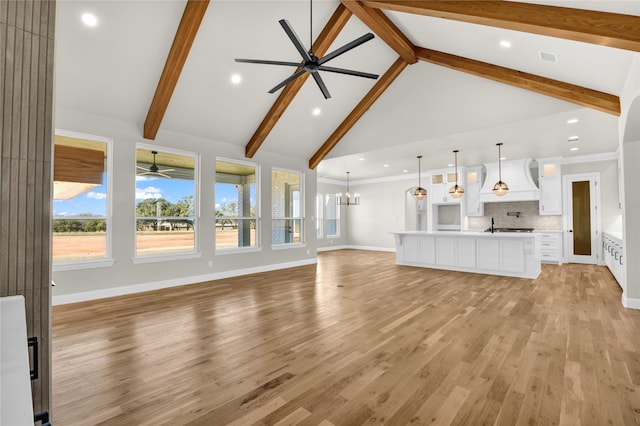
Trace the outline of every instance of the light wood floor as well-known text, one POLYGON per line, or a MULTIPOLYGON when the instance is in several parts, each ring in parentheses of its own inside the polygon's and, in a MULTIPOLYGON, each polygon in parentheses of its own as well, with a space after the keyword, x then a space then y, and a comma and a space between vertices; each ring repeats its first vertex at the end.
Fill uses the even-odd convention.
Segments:
POLYGON ((53 418, 55 426, 107 424, 112 425, 170 424, 235 425, 267 424, 286 425, 357 425, 458 424, 623 425, 640 424, 640 312, 622 308, 620 289, 605 267, 573 265, 545 265, 537 281, 396 266, 393 253, 344 250, 319 254, 320 264, 110 299, 55 307, 53 311, 53 418))

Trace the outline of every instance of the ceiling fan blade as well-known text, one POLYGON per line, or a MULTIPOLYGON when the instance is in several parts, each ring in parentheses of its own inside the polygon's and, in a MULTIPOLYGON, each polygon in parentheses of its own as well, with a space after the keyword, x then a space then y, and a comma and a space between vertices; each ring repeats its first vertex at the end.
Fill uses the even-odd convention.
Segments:
POLYGON ((158 172, 157 172, 154 174, 161 176, 165 178, 172 179, 172 177, 168 175, 158 172))
POLYGON ((159 172, 157 173, 161 173, 172 172, 176 170, 174 169, 162 169, 157 171, 159 172))
POLYGON ((299 38, 291 26, 286 19, 279 20, 279 22, 304 60, 306 62, 311 61, 311 58, 308 52, 307 52, 299 38))
POLYGON ((318 61, 318 64, 321 65, 338 56, 374 38, 374 36, 372 33, 368 33, 339 48, 329 53, 323 57, 318 61))
POLYGON ((144 172, 135 174, 138 176, 141 176, 153 174, 154 173, 150 171, 146 171, 144 172))
POLYGON ((313 77, 325 98, 326 99, 332 98, 320 75, 318 72, 313 72, 311 73, 313 77))
POLYGON ((136 168, 143 170, 148 171, 148 168, 147 168, 140 166, 136 165, 136 168))
POLYGON ((235 59, 235 62, 246 63, 263 64, 276 65, 293 66, 298 67, 302 65, 301 63, 281 61, 264 60, 244 59, 235 59))
POLYGON ((303 69, 293 74, 289 77, 270 90, 268 92, 272 94, 289 83, 302 75, 307 71, 303 69))
POLYGON ((340 68, 331 67, 323 66, 319 66, 317 70, 331 72, 335 73, 351 75, 361 77, 373 79, 378 79, 379 75, 346 69, 340 68))

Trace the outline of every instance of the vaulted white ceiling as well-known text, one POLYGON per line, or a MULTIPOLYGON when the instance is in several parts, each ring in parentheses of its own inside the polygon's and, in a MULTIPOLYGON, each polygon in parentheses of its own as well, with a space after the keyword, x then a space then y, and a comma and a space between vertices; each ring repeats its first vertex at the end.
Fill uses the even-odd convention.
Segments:
MULTIPOLYGON (((451 149, 460 149, 460 165, 472 165, 496 160, 495 142, 504 142, 503 154, 509 158, 583 155, 617 150, 618 117, 478 77, 419 61, 404 71, 319 166, 318 175, 341 179, 348 170, 354 180, 416 172, 416 155, 423 155, 423 169, 444 167, 452 161, 451 149), (568 136, 579 135, 579 143, 567 143, 568 136), (581 118, 577 124, 566 124, 568 118, 581 118)), ((191 134, 244 147, 278 96, 266 92, 290 74, 292 68, 236 63, 234 58, 299 61, 299 55, 277 21, 287 18, 305 45, 309 43, 309 1, 217 1, 213 0, 209 6, 175 90, 160 129, 191 134), (235 86, 229 81, 233 73, 242 75, 242 84, 235 86)), ((56 104, 135 123, 142 127, 186 1, 59 1, 56 41, 56 104), (85 27, 80 18, 85 11, 96 15, 99 22, 95 28, 85 27)), ((530 73, 613 94, 618 96, 635 52, 472 24, 386 11, 387 16, 409 37, 413 44, 530 73), (558 63, 540 61, 539 51, 557 54, 558 63), (509 50, 498 45, 501 40, 511 41, 509 50)), ((325 73, 321 74, 333 98, 325 101, 313 80, 309 78, 262 145, 261 150, 309 159, 375 83, 369 79, 325 73), (313 108, 322 109, 320 116, 312 116, 313 108)), ((330 62, 332 66, 383 74, 398 56, 379 37, 330 62)), ((585 1, 537 2, 640 16, 640 1, 585 1)), ((313 35, 315 39, 337 6, 339 1, 313 1, 313 35)), ((370 31, 357 17, 353 15, 330 49, 334 49, 370 31)))

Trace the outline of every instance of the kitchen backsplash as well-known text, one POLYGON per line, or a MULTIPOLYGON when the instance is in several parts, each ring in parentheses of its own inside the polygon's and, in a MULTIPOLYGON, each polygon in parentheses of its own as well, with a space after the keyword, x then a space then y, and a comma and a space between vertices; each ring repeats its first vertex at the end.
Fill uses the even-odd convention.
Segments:
POLYGON ((533 228, 536 230, 561 230, 563 226, 561 215, 539 215, 539 205, 538 201, 526 201, 522 202, 510 202, 488 203, 484 204, 484 217, 469 217, 469 230, 485 230, 491 226, 491 219, 493 216, 495 223, 495 227, 520 228, 533 228), (506 215, 510 212, 520 212, 519 217, 512 215, 506 215))

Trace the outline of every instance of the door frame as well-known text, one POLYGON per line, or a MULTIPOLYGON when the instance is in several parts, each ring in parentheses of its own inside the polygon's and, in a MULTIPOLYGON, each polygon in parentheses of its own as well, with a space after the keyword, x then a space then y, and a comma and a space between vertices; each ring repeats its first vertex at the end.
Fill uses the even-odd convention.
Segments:
POLYGON ((563 175, 563 200, 564 260, 569 263, 602 264, 601 213, 600 172, 591 172, 589 173, 583 173, 563 175), (576 257, 572 256, 573 250, 573 239, 571 234, 572 224, 571 193, 571 184, 576 181, 590 181, 591 215, 591 242, 592 256, 576 257))

